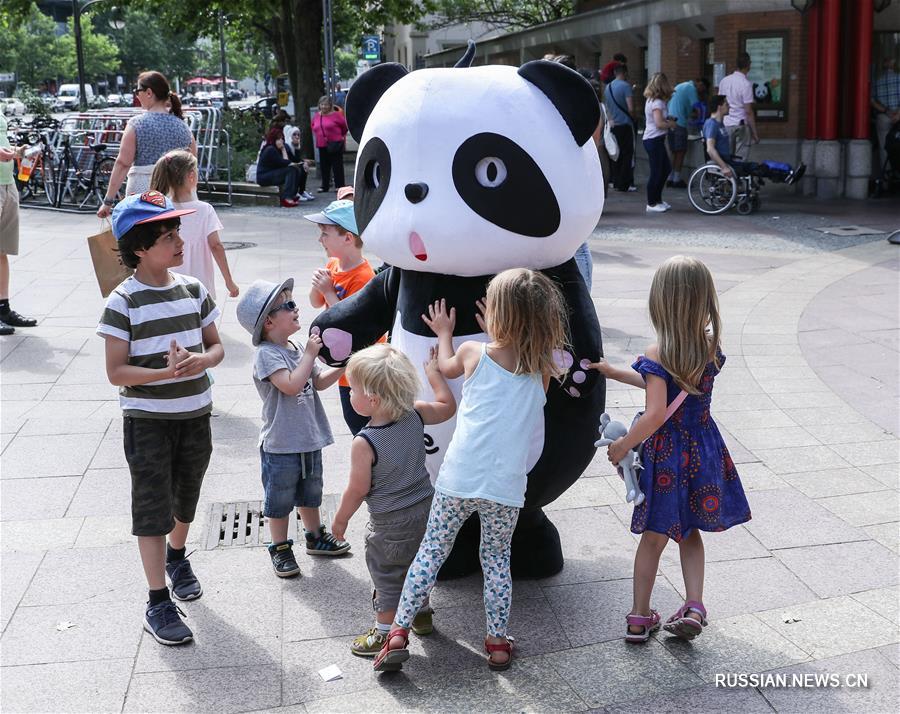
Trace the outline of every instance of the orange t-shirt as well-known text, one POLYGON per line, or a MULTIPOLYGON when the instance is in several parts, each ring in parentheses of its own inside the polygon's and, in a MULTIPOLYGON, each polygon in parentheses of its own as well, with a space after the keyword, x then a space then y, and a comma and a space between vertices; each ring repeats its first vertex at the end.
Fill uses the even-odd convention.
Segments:
MULTIPOLYGON (((338 258, 331 258, 327 261, 326 268, 330 274, 338 299, 342 300, 360 290, 376 275, 368 261, 364 259, 362 263, 351 270, 345 271, 340 271, 340 262, 338 258)), ((340 377, 339 385, 349 387, 349 383, 344 375, 340 377)), ((383 336, 378 341, 383 342, 387 339, 383 336)))

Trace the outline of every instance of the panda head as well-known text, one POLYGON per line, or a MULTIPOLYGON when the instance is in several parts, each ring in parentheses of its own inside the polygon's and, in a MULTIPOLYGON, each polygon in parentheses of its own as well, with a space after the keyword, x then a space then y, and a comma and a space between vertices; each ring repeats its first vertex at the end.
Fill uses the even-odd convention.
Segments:
POLYGON ((360 145, 356 163, 355 208, 357 222, 367 248, 391 265, 417 271, 465 276, 492 274, 510 267, 548 268, 567 261, 595 227, 603 208, 603 181, 597 152, 591 136, 599 121, 599 104, 591 85, 577 73, 557 63, 536 60, 519 68, 496 66, 425 69, 409 73, 399 64, 381 64, 363 74, 349 91, 346 110, 349 129, 360 145))

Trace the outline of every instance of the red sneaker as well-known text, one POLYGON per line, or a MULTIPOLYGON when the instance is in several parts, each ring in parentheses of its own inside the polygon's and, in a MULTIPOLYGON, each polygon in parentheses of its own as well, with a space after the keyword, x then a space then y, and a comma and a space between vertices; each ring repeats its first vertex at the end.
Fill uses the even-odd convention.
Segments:
POLYGON ((282 199, 280 202, 281 207, 287 208, 291 208, 299 206, 299 201, 292 199, 282 199))

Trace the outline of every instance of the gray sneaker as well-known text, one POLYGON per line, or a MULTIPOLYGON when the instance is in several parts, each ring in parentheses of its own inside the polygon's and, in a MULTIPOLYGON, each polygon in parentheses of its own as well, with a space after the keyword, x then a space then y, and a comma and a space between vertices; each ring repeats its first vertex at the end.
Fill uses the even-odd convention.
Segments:
POLYGON ((172 584, 172 592, 175 598, 181 601, 187 601, 199 598, 202 594, 202 588, 192 569, 188 558, 186 557, 178 561, 170 562, 166 562, 166 572, 172 584))
POLYGON ((152 635, 157 642, 164 645, 175 645, 184 644, 193 640, 193 634, 189 627, 182 621, 181 617, 186 615, 171 600, 167 600, 155 606, 148 607, 145 613, 144 624, 144 629, 152 635))

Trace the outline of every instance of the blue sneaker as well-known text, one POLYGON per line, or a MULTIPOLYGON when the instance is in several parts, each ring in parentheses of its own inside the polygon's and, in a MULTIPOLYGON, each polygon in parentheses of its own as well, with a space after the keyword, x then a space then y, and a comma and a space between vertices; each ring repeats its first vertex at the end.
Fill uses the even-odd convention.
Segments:
POLYGON ((202 594, 202 588, 194 573, 187 557, 177 561, 166 563, 166 572, 171 582, 173 595, 177 600, 184 601, 189 601, 199 598, 202 594))
POLYGON ((181 617, 186 615, 170 599, 157 605, 147 608, 144 620, 144 629, 152 635, 160 644, 169 645, 177 645, 189 642, 193 639, 193 634, 189 627, 182 621, 181 617))
POLYGON ((351 546, 348 542, 339 540, 326 530, 324 525, 321 525, 317 534, 305 532, 306 552, 311 555, 334 556, 342 555, 346 553, 350 550, 351 546))

